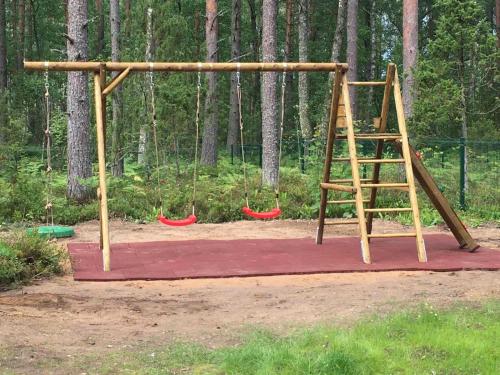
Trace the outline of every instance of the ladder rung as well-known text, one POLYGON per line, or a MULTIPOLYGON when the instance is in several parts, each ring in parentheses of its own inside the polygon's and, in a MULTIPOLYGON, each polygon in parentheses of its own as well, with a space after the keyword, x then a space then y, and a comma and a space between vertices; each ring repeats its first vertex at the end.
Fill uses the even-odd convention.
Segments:
POLYGON ((332 158, 332 161, 350 161, 351 159, 347 157, 341 157, 337 158, 332 158))
POLYGON ((336 190, 353 193, 356 193, 356 189, 355 188, 351 186, 347 186, 338 184, 328 183, 321 183, 320 186, 323 189, 332 190, 336 190))
POLYGON ((412 208, 367 208, 363 210, 366 212, 407 212, 412 211, 412 208))
POLYGON ((406 161, 403 159, 358 159, 358 163, 399 163, 403 163, 406 161))
POLYGON ((383 81, 371 81, 365 82, 355 81, 351 81, 347 83, 349 84, 347 85, 354 86, 385 86, 387 82, 383 81))
POLYGON ((392 140, 401 139, 401 134, 389 133, 368 133, 362 134, 364 133, 357 133, 359 134, 355 134, 355 138, 362 139, 383 139, 392 140))
POLYGON ((407 183, 369 183, 365 184, 361 184, 361 187, 364 188, 405 188, 409 187, 409 184, 407 183))
MULTIPOLYGON (((396 140, 401 139, 401 135, 400 134, 392 133, 358 133, 356 134, 355 135, 355 139, 379 140, 396 140)), ((347 135, 336 135, 336 139, 341 140, 345 140, 347 139, 347 135)))
POLYGON ((324 226, 325 225, 346 225, 359 224, 359 222, 357 219, 353 219, 353 220, 333 221, 326 222, 325 220, 324 226))
MULTIPOLYGON (((328 204, 352 204, 356 203, 356 200, 330 200, 332 201, 327 201, 328 204)), ((369 200, 363 200, 363 203, 368 203, 371 201, 369 200)))
MULTIPOLYGON (((330 180, 329 183, 344 183, 353 182, 353 179, 333 179, 335 180, 330 180)), ((360 179, 360 181, 365 182, 369 182, 374 180, 372 179, 360 179)))
POLYGON ((411 232, 409 233, 395 233, 375 234, 368 234, 368 238, 387 238, 406 237, 416 237, 416 233, 411 232))

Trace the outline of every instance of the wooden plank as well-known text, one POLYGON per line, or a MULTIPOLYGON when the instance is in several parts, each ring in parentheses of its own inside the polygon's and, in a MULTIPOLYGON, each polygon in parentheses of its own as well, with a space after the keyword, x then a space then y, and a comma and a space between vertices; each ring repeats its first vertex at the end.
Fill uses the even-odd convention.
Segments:
MULTIPOLYGON (((342 76, 346 74, 337 66, 332 90, 332 98, 330 108, 328 131, 324 165, 323 172, 323 182, 327 182, 330 180, 331 168, 333 153, 333 148, 335 140, 335 137, 337 114, 341 92, 340 86, 341 88, 342 76)), ((321 244, 323 239, 324 224, 326 213, 326 208, 328 196, 328 191, 321 188, 320 207, 316 240, 316 244, 321 244)))
POLYGON ((403 104, 398 74, 396 68, 394 80, 394 95, 397 118, 399 129, 402 136, 402 142, 401 142, 403 158, 405 159, 405 166, 407 183, 408 183, 410 203, 413 210, 413 218, 416 236, 418 258, 420 262, 427 262, 427 256, 421 226, 418 202, 415 185, 409 148, 408 134, 407 134, 403 104))
POLYGON ((348 86, 365 86, 369 87, 374 86, 385 86, 387 82, 383 81, 362 81, 364 82, 358 81, 351 81, 347 83, 350 85, 348 86))
POLYGON ((408 237, 415 237, 417 236, 416 233, 408 232, 404 233, 394 233, 374 234, 369 234, 368 237, 371 238, 389 238, 408 237))
MULTIPOLYGON (((433 205, 437 210, 451 231, 461 247, 473 252, 481 246, 474 240, 457 214, 453 209, 449 202, 440 190, 433 178, 417 155, 415 150, 410 145, 409 147, 412 165, 414 175, 429 198, 433 205)), ((396 148, 402 155, 402 149, 401 144, 396 143, 396 148)))
POLYGON ((408 187, 408 184, 406 183, 367 183, 365 184, 361 184, 361 187, 364 188, 393 188, 404 187, 408 187))
MULTIPOLYGON (((351 204, 356 203, 356 200, 332 200, 327 202, 327 203, 332 204, 351 204)), ((363 200, 363 203, 365 203, 369 202, 369 200, 363 200)))
POLYGON ((365 211, 366 212, 407 212, 412 211, 412 208, 366 208, 365 211))
POLYGON ((101 77, 99 71, 94 74, 94 86, 96 119, 97 141, 98 160, 99 180, 100 199, 99 201, 101 218, 102 234, 102 241, 103 261, 104 271, 110 271, 111 267, 110 260, 110 249, 108 212, 107 197, 106 172, 104 127, 102 99, 101 77))
POLYGON ((336 127, 339 128, 346 128, 346 118, 344 117, 338 117, 336 123, 336 127))
POLYGON ((358 162, 361 163, 369 164, 370 163, 374 164, 377 163, 403 163, 404 161, 404 159, 358 159, 358 162))
POLYGON ((344 225, 359 224, 359 220, 355 219, 351 220, 333 221, 327 221, 326 220, 325 225, 331 225, 329 226, 338 225, 344 225))
POLYGON ((346 74, 343 75, 342 94, 344 99, 346 111, 347 130, 349 154, 351 159, 351 170, 354 188, 356 189, 356 194, 355 198, 356 202, 356 209, 358 218, 363 218, 363 220, 359 220, 359 225, 361 241, 361 249, 363 260, 367 264, 371 263, 370 250, 368 241, 364 209, 363 200, 363 194, 360 186, 359 165, 357 159, 357 154, 355 140, 354 128, 349 95, 349 89, 346 74))

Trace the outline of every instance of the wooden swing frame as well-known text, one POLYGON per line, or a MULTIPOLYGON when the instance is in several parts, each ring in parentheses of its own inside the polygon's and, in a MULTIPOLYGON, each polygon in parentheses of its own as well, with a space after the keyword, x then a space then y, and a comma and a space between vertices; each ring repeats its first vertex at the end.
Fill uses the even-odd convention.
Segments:
MULTIPOLYGON (((62 62, 40 61, 24 61, 24 69, 32 71, 72 71, 93 72, 94 80, 94 95, 96 122, 98 161, 99 187, 97 193, 99 201, 100 233, 100 248, 103 254, 103 268, 105 272, 111 271, 111 259, 106 174, 106 99, 109 94, 124 81, 131 72, 276 72, 335 72, 337 76, 344 75, 348 69, 347 64, 333 63, 298 63, 294 62, 282 63, 258 63, 254 62, 244 63, 215 63, 193 62, 62 62), (119 72, 110 81, 106 75, 111 72, 119 72)), ((467 231, 449 203, 439 190, 429 173, 417 157, 411 159, 415 175, 450 228, 461 246, 471 250, 475 250, 478 246, 467 231)), ((373 86, 384 85, 386 82, 348 82, 354 86, 373 86)), ((339 100, 332 97, 332 103, 339 100)), ((331 123, 328 128, 332 129, 331 123)))

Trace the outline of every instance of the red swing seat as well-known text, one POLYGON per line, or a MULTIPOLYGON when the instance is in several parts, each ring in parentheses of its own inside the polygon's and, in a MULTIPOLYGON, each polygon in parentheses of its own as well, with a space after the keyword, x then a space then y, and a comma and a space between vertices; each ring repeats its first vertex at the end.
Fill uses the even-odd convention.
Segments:
POLYGON ((193 214, 186 217, 188 218, 183 219, 173 220, 174 219, 169 219, 161 215, 158 216, 158 221, 163 224, 176 227, 187 226, 196 223, 197 219, 197 217, 193 214))
POLYGON ((278 208, 275 208, 270 211, 266 212, 256 212, 251 209, 250 208, 246 206, 242 208, 242 212, 246 214, 248 216, 257 219, 272 219, 277 217, 281 215, 282 211, 278 208))

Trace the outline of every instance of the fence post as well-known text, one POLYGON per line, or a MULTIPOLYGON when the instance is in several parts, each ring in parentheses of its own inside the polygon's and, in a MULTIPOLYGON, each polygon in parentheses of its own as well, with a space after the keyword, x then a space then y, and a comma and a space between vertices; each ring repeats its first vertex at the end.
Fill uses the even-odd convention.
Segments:
POLYGON ((465 138, 461 136, 460 141, 460 148, 459 146, 460 159, 460 206, 462 210, 466 210, 465 191, 465 154, 466 150, 465 145, 465 138))

